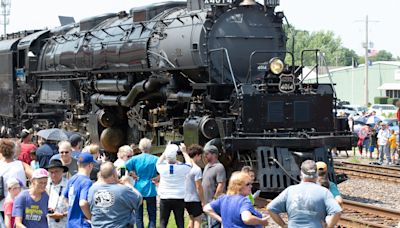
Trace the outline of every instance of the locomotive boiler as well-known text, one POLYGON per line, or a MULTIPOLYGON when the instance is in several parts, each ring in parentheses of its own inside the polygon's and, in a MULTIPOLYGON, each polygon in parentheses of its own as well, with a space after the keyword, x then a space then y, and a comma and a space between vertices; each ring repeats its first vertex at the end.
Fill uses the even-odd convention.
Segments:
POLYGON ((310 158, 332 164, 329 148, 350 146, 351 138, 343 123, 333 115, 335 92, 332 84, 304 84, 303 66, 294 66, 293 54, 286 50, 286 37, 283 27, 284 13, 274 11, 280 0, 265 0, 263 4, 248 0, 189 0, 185 2, 166 2, 133 8, 128 12, 111 13, 84 19, 78 22, 47 30, 27 31, 9 35, 0 42, 0 132, 3 137, 12 136, 22 128, 45 128, 58 127, 86 134, 92 142, 98 142, 108 152, 115 152, 123 144, 137 143, 143 136, 152 139, 154 144, 161 147, 170 141, 183 141, 187 144, 215 144, 221 151, 221 159, 230 172, 248 164, 255 168, 260 189, 265 192, 279 192, 298 180, 299 166, 303 160, 310 158), (291 63, 283 62, 289 56, 291 63))

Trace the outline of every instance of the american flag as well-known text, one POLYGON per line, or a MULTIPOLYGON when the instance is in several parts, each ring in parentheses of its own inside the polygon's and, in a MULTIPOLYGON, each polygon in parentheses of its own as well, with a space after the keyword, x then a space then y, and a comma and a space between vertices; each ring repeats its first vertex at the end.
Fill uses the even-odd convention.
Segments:
POLYGON ((376 49, 368 49, 368 56, 371 57, 376 56, 377 55, 379 51, 376 49))

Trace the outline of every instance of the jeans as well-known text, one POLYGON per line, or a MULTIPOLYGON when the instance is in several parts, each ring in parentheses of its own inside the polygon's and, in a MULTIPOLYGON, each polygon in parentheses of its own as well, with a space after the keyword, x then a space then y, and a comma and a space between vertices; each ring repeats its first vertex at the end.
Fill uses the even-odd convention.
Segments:
POLYGON ((390 150, 389 145, 379 145, 379 159, 380 163, 383 163, 384 157, 385 153, 386 155, 387 161, 388 163, 391 162, 390 150))
POLYGON ((180 228, 184 228, 184 212, 185 206, 184 199, 161 199, 160 202, 160 228, 165 228, 167 227, 170 215, 170 212, 173 211, 177 227, 180 228))
MULTIPOLYGON (((156 197, 143 197, 143 202, 146 201, 147 210, 148 214, 149 220, 148 228, 155 228, 156 226, 156 209, 157 211, 156 204, 156 197)), ((136 214, 136 227, 139 228, 144 228, 143 219, 143 203, 139 208, 136 214)))

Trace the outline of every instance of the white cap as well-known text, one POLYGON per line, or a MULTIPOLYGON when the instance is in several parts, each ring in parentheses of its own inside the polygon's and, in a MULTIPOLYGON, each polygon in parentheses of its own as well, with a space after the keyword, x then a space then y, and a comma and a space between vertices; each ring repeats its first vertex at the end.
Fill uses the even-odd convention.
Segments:
POLYGON ((165 156, 168 161, 172 162, 176 161, 177 151, 178 153, 179 147, 175 144, 168 144, 165 149, 164 154, 165 152, 165 156))

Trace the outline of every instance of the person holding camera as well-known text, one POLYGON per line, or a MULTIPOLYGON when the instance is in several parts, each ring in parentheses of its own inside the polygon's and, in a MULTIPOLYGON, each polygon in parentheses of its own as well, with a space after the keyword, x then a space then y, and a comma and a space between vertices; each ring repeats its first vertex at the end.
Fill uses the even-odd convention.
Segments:
POLYGON ((119 180, 117 171, 112 162, 106 162, 101 165, 99 179, 97 183, 90 188, 88 198, 90 207, 90 211, 92 215, 92 228, 100 227, 105 228, 124 227, 132 227, 135 222, 135 214, 142 202, 142 195, 132 186, 129 176, 121 176, 119 180))
POLYGON ((175 144, 168 144, 164 152, 160 157, 156 165, 157 170, 160 175, 160 181, 158 191, 160 198, 160 227, 163 228, 167 227, 171 211, 173 211, 177 227, 182 228, 184 227, 184 214, 185 204, 184 200, 186 188, 185 181, 186 175, 191 171, 192 163, 190 158, 186 151, 185 145, 181 144, 180 148, 175 144), (177 154, 182 154, 186 163, 178 162, 176 158, 177 154))
POLYGON ((46 169, 48 170, 50 178, 49 177, 48 183, 46 187, 46 191, 49 196, 48 209, 49 207, 48 214, 48 222, 49 228, 62 228, 66 227, 67 222, 67 218, 68 204, 65 203, 62 193, 65 189, 67 184, 67 180, 64 176, 64 173, 68 172, 68 167, 64 166, 60 160, 55 159, 50 161, 50 163, 46 169))

